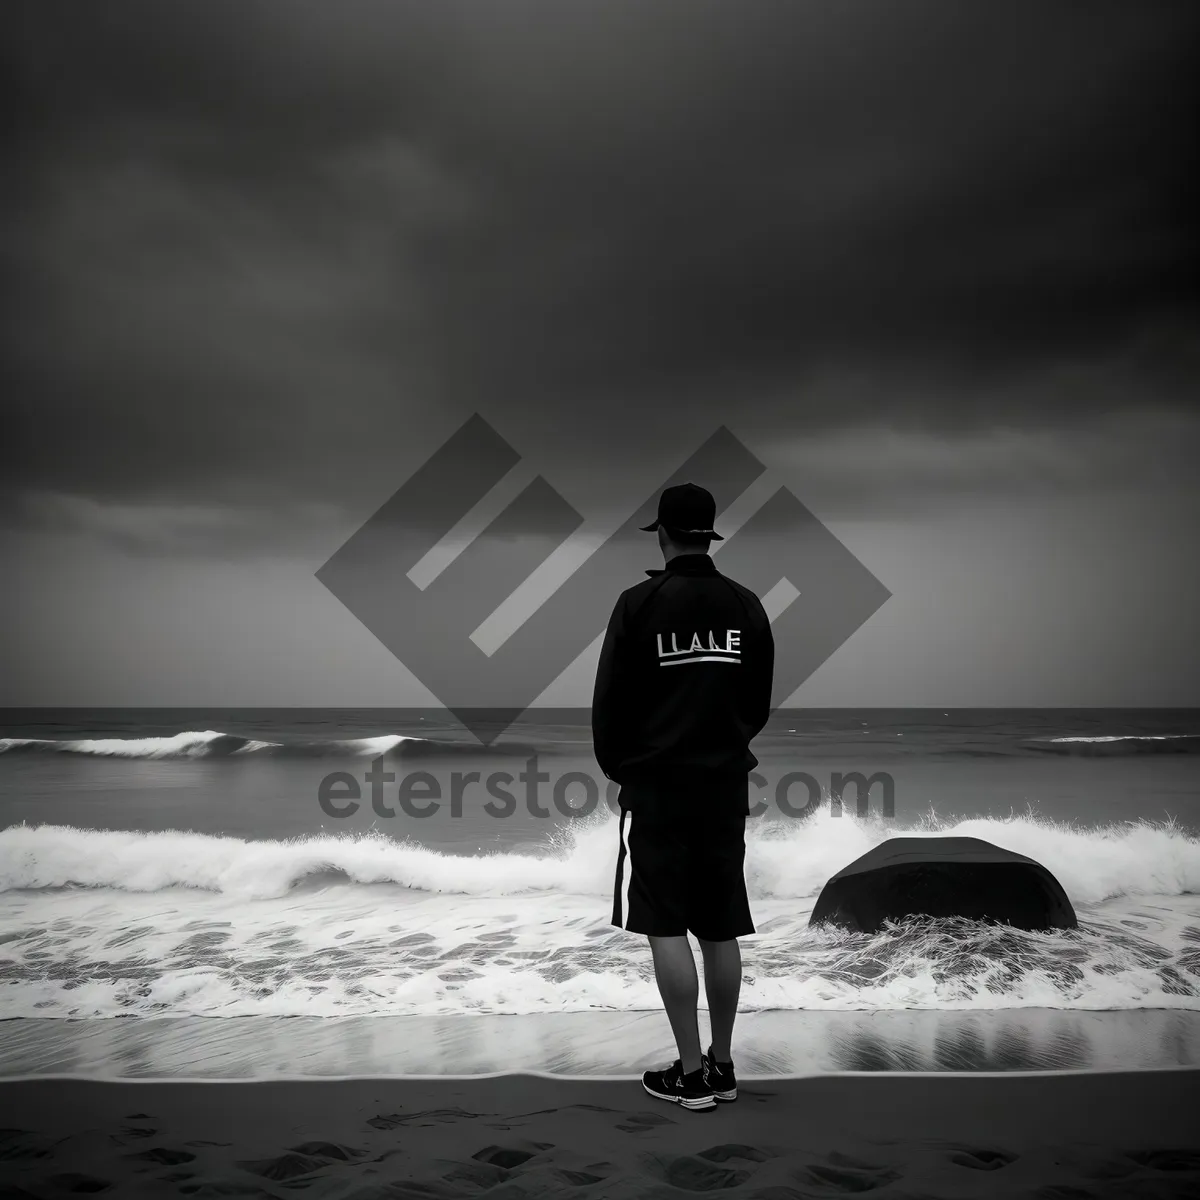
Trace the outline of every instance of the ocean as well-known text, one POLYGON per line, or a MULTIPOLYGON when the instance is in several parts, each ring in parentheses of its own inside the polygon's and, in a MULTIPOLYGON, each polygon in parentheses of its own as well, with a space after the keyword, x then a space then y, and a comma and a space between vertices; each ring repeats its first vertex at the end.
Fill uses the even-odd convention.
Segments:
MULTIPOLYGON (((615 793, 592 759, 587 710, 531 710, 486 748, 442 711, 387 710, 0 710, 0 1018, 0 1074, 85 1062, 89 1070, 175 1071, 218 1017, 232 1040, 226 1074, 251 1070, 266 1027, 289 1030, 272 1052, 281 1065, 307 1054, 330 1067, 377 1056, 444 1071, 490 1059, 452 1018, 544 1017, 526 1062, 610 1063, 615 1029, 630 1047, 670 1044, 646 939, 610 925, 617 844, 615 793)), ((1200 712, 1149 710, 840 710, 778 710, 754 746, 761 764, 751 784, 745 872, 757 933, 744 940, 739 1030, 760 1030, 760 1060, 779 1066, 784 1023, 805 1019, 809 1041, 885 1047, 880 1061, 894 1061, 900 1019, 919 1061, 948 1062, 937 1031, 971 1029, 978 1049, 1017 1020, 1041 1061, 1064 1062, 1063 1019, 1089 1062, 1125 1037, 1132 1058, 1193 1062, 1200 1009, 1200 712), (1033 933, 963 921, 914 920, 872 936, 807 926, 825 879, 881 840, 899 833, 976 836, 1041 861, 1062 883, 1079 917, 1079 930, 1033 933), (875 777, 864 806, 849 785, 837 803, 838 777, 875 777)))

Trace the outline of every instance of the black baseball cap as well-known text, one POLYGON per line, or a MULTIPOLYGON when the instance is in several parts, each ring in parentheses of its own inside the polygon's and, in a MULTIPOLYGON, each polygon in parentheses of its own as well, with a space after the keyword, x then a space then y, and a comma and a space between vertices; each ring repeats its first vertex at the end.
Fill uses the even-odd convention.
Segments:
POLYGON ((659 498, 658 513, 655 521, 641 529, 648 532, 654 531, 661 525, 670 533, 685 534, 697 539, 704 538, 724 540, 712 527, 715 520, 716 505, 712 494, 704 488, 689 482, 665 489, 659 498))

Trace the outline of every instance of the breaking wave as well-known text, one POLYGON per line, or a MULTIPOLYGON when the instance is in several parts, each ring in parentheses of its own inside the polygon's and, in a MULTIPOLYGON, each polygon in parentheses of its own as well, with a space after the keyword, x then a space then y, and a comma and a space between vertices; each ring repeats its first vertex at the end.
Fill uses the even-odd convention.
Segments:
POLYGON ((387 754, 402 757, 464 756, 475 754, 533 754, 535 748, 507 743, 487 748, 479 744, 441 740, 398 734, 346 739, 306 739, 283 742, 258 740, 214 730, 180 732, 172 736, 152 736, 132 738, 0 738, 0 753, 51 753, 134 759, 186 759, 251 755, 271 755, 283 757, 374 757, 387 754))
MULTIPOLYGON (((9 1016, 49 1017, 442 1014, 653 1010, 660 1004, 646 940, 609 924, 616 833, 612 818, 579 822, 564 832, 548 856, 514 851, 468 856, 447 854, 377 835, 257 841, 171 832, 88 831, 62 826, 16 826, 0 832, 0 878, 6 891, 0 997, 9 1016)), ((748 831, 746 873, 758 933, 745 941, 743 1010, 1048 1009, 1200 1009, 1200 901, 1200 842, 1165 824, 1079 829, 1023 818, 937 823, 906 833, 980 836, 1045 863, 1062 882, 1079 914, 1079 929, 1031 932, 960 919, 911 919, 868 934, 807 925, 815 896, 828 876, 894 830, 847 818, 748 831)))
MULTIPOLYGON (((506 896, 533 893, 611 896, 614 818, 602 807, 596 814, 556 829, 549 842, 528 852, 492 851, 482 855, 452 854, 373 832, 355 835, 310 835, 287 840, 253 840, 176 831, 148 832, 80 829, 70 826, 20 824, 0 831, 0 891, 73 887, 106 888, 143 892, 179 887, 212 891, 248 900, 281 897, 312 876, 353 884, 391 884, 424 892, 484 896, 506 896)), ((1137 823, 1084 828, 1027 817, 967 819, 955 822, 930 816, 919 829, 902 829, 878 819, 828 819, 828 801, 821 815, 778 823, 752 820, 747 823, 746 879, 751 898, 814 898, 829 877, 890 835, 977 837, 1041 862, 1059 879, 1074 904, 1129 895, 1175 896, 1200 892, 1200 840, 1170 823, 1137 823)))
POLYGON ((1031 739, 1025 744, 1031 749, 1045 753, 1084 756, 1112 756, 1119 757, 1148 754, 1200 754, 1200 734, 1164 734, 1152 735, 1066 736, 1031 739))

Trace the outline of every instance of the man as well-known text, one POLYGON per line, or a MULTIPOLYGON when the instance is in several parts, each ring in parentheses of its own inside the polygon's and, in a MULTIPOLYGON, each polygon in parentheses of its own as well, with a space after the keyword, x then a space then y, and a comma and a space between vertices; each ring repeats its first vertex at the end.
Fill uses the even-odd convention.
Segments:
POLYGON ((740 936, 755 933, 743 875, 749 773, 758 764, 748 745, 766 723, 771 707, 774 646, 769 620, 757 595, 718 572, 708 552, 711 540, 724 540, 713 528, 716 506, 709 491, 688 482, 662 492, 656 520, 644 530, 657 532, 666 568, 647 571, 650 578, 622 593, 610 618, 599 662, 591 711, 596 760, 606 776, 620 784, 620 836, 612 924, 648 936, 659 988, 681 1056, 669 1068, 643 1074, 647 1093, 697 1111, 737 1099, 730 1043, 741 981, 740 936), (706 1055, 702 1054, 697 1019, 698 979, 688 931, 700 941, 713 1035, 706 1055))

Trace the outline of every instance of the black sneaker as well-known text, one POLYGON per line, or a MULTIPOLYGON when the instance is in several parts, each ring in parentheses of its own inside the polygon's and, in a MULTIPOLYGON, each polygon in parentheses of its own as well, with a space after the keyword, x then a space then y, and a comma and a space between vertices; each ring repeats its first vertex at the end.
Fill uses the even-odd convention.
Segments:
POLYGON ((721 1103, 731 1103, 737 1100, 737 1086, 733 1062, 717 1063, 712 1056, 710 1044, 708 1053, 702 1056, 705 1064, 708 1068, 708 1077, 714 1099, 721 1103))
POLYGON ((652 1096, 679 1104, 684 1108, 693 1111, 711 1110, 717 1108, 712 1091, 709 1086, 702 1055, 702 1067, 690 1074, 683 1073, 680 1059, 675 1060, 671 1066, 661 1071, 648 1071, 643 1074, 642 1081, 645 1091, 652 1096))

